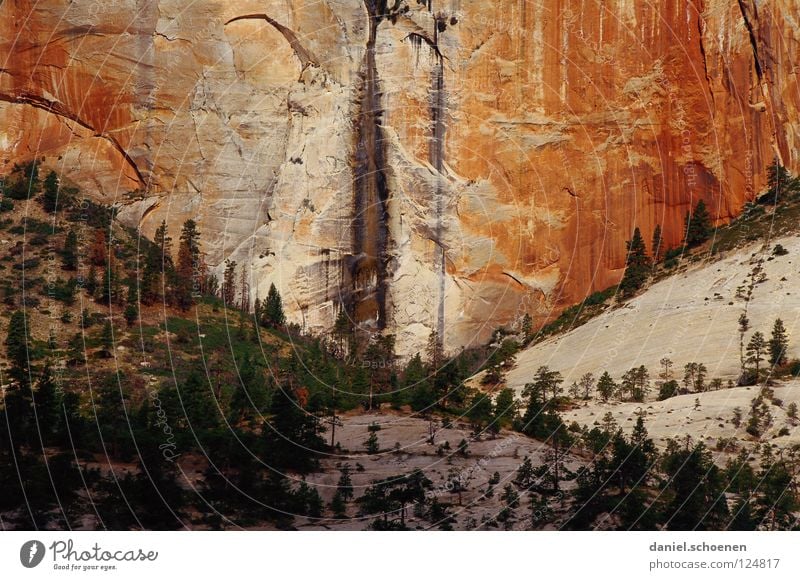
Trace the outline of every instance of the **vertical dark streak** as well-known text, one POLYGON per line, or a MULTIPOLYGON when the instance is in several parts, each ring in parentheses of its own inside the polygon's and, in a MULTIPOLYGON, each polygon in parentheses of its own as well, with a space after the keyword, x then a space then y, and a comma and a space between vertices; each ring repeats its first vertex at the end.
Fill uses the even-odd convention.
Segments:
POLYGON ((354 170, 354 185, 353 254, 347 266, 350 275, 348 307, 355 322, 369 326, 374 323, 379 331, 386 327, 388 217, 388 204, 389 193, 386 172, 385 145, 381 124, 383 114, 375 54, 377 30, 386 13, 386 0, 364 0, 369 14, 369 34, 362 68, 359 109, 355 123, 354 170))
MULTIPOLYGON (((738 4, 744 21, 745 26, 747 29, 753 53, 756 72, 759 80, 762 80, 763 73, 759 56, 757 38, 751 22, 750 22, 744 0, 738 0, 738 4)), ((758 9, 754 7, 754 11, 758 9)))

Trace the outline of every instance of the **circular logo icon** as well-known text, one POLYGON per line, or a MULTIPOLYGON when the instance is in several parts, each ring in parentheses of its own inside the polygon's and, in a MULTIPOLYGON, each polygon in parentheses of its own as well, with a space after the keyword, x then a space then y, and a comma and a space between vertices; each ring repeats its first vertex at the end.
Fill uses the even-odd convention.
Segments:
POLYGON ((42 542, 35 540, 30 540, 23 544, 20 550, 20 560, 23 566, 27 568, 33 568, 40 564, 45 555, 45 547, 42 542))

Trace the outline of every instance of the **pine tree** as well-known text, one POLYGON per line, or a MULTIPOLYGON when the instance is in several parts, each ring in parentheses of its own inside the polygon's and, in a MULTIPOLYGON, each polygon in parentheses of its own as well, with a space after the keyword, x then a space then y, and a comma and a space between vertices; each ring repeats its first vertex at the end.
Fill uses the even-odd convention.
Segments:
POLYGON ((334 494, 329 506, 335 518, 340 519, 346 518, 346 504, 342 497, 340 492, 337 490, 334 494))
POLYGON ((746 351, 748 356, 746 362, 752 364, 754 369, 756 381, 760 381, 760 364, 764 359, 764 355, 767 351, 767 343, 764 336, 761 332, 756 331, 749 342, 746 351))
POLYGON ((66 236, 62 252, 62 262, 64 269, 71 271, 77 270, 78 264, 78 238, 76 233, 74 230, 70 229, 66 236))
POLYGON ((128 325, 133 325, 138 320, 139 314, 139 303, 138 296, 137 281, 135 277, 129 279, 127 294, 127 304, 124 312, 124 316, 128 325))
POLYGON ((326 445, 320 434, 321 430, 319 418, 305 410, 292 390, 283 384, 272 396, 270 408, 270 420, 263 423, 262 430, 267 463, 274 468, 290 468, 302 472, 307 472, 317 467, 318 460, 315 454, 325 449, 326 445))
POLYGON ((282 303, 282 299, 273 282, 269 287, 268 295, 264 303, 263 314, 263 321, 266 326, 277 328, 282 327, 286 321, 282 303))
POLYGON ((40 187, 38 164, 35 160, 20 166, 14 166, 14 173, 22 173, 19 179, 11 184, 7 191, 7 195, 12 199, 19 200, 26 200, 31 198, 38 194, 40 187))
POLYGON ((99 298, 100 302, 107 305, 119 303, 121 298, 120 276, 116 268, 113 266, 111 260, 105 270, 102 286, 100 287, 99 298))
POLYGON ((672 379, 662 383, 659 388, 659 392, 658 399, 662 401, 677 395, 679 391, 679 385, 677 381, 672 379))
POLYGON ((243 264, 240 274, 240 280, 239 284, 240 298, 239 307, 242 312, 250 312, 250 288, 246 265, 243 264))
POLYGON ((59 190, 59 180, 57 175, 54 171, 50 171, 47 175, 44 181, 44 187, 42 199, 42 204, 45 211, 49 213, 54 213, 57 209, 59 190))
POLYGON ((534 380, 534 384, 536 389, 541 391, 546 397, 548 393, 552 393, 551 400, 559 397, 563 390, 561 386, 563 379, 561 375, 558 371, 551 371, 546 365, 538 368, 534 380))
POLYGON ((236 286, 236 261, 226 260, 225 263, 225 267, 223 276, 222 295, 223 302, 227 308, 231 308, 235 306, 236 286))
POLYGON ((512 425, 516 419, 517 411, 518 406, 512 389, 506 388, 499 392, 495 401, 494 410, 495 408, 494 422, 499 427, 506 427, 512 425))
POLYGON ((378 453, 379 449, 379 443, 378 438, 376 433, 373 432, 369 434, 368 439, 364 442, 364 446, 367 454, 374 454, 378 453))
POLYGON ((535 481, 535 472, 530 457, 526 455, 523 461, 520 465, 516 473, 514 483, 527 491, 535 481))
POLYGON ((775 366, 781 366, 785 364, 787 359, 788 339, 786 330, 781 319, 776 319, 773 326, 771 337, 769 341, 769 363, 775 366))
POLYGON ((344 358, 353 351, 351 343, 353 338, 352 325, 346 309, 342 307, 339 311, 332 330, 333 338, 335 342, 335 355, 339 358, 344 358))
POLYGON ((620 387, 620 395, 622 399, 627 398, 636 402, 643 402, 649 390, 649 373, 643 365, 641 366, 632 368, 623 375, 620 387))
POLYGON ((687 390, 695 392, 703 392, 706 390, 705 381, 707 374, 707 368, 703 363, 692 362, 685 364, 684 371, 684 376, 683 383, 687 390))
POLYGON ((36 418, 39 432, 42 436, 43 441, 45 445, 49 444, 58 424, 59 418, 59 394, 52 374, 50 365, 46 364, 41 375, 37 381, 37 387, 33 397, 34 408, 36 412, 36 418))
POLYGON ((337 489, 342 498, 345 502, 352 500, 354 497, 354 490, 351 475, 351 468, 349 464, 345 463, 340 469, 340 478, 337 484, 337 489))
POLYGON ((662 468, 667 478, 663 493, 668 502, 664 509, 668 517, 664 529, 675 530, 710 530, 721 529, 723 522, 727 522, 729 517, 723 481, 718 467, 714 464, 711 454, 701 442, 692 448, 680 446, 673 440, 668 446, 662 462, 662 468))
POLYGON ((162 222, 155 231, 153 244, 148 247, 144 261, 144 265, 140 289, 140 302, 147 305, 153 304, 161 298, 165 290, 173 281, 175 277, 174 266, 172 260, 171 238, 169 237, 166 222, 162 222))
POLYGON ((654 262, 659 262, 663 249, 662 244, 663 244, 661 224, 657 224, 655 228, 653 235, 651 248, 652 258, 654 262))
POLYGON ((184 222, 180 236, 178 256, 178 264, 176 270, 177 277, 176 286, 176 299, 179 307, 186 310, 194 303, 194 297, 199 287, 200 282, 197 278, 200 262, 200 250, 199 243, 200 235, 195 221, 190 219, 184 222))
POLYGON ((114 345, 114 339, 113 328, 109 319, 104 324, 101 336, 101 343, 104 349, 109 352, 113 351, 114 345))
POLYGON ((23 311, 18 310, 13 313, 9 323, 6 341, 7 356, 10 367, 9 374, 20 386, 25 386, 29 384, 29 357, 33 344, 30 337, 27 318, 23 311))
POLYGON ((707 240, 713 231, 712 222, 705 203, 702 199, 697 202, 693 212, 687 212, 685 230, 685 243, 687 247, 694 247, 701 244, 707 240))
POLYGON ((467 412, 467 416, 476 432, 480 432, 482 428, 486 426, 493 419, 493 407, 491 399, 486 394, 478 392, 472 399, 467 412))
POLYGON ((759 198, 760 202, 774 205, 783 200, 793 193, 797 193, 800 188, 800 184, 797 178, 792 177, 785 167, 784 167, 776 156, 772 163, 767 169, 767 175, 768 185, 767 192, 759 198))
POLYGON ((631 297, 643 286, 649 276, 651 263, 647 255, 646 247, 639 228, 636 227, 632 239, 626 243, 628 253, 626 269, 619 286, 621 293, 626 297, 631 297))
POLYGON ((613 396, 617 389, 617 386, 610 374, 606 370, 601 376, 597 384, 597 391, 602 401, 607 402, 613 396))
POLYGON ((444 362, 444 354, 443 347, 438 332, 434 329, 429 334, 426 349, 427 360, 430 371, 433 374, 437 373, 444 362))
POLYGON ((530 314, 526 312, 523 318, 521 326, 522 335, 524 343, 527 344, 532 340, 533 336, 533 320, 530 314))
POLYGON ((162 222, 156 230, 154 234, 154 240, 155 250, 154 255, 158 263, 162 265, 162 271, 166 271, 172 267, 172 239, 168 234, 168 228, 165 220, 162 220, 162 222))
POLYGON ((204 380, 199 374, 191 372, 180 389, 180 401, 188 425, 192 431, 212 429, 219 425, 219 407, 208 380, 204 380))

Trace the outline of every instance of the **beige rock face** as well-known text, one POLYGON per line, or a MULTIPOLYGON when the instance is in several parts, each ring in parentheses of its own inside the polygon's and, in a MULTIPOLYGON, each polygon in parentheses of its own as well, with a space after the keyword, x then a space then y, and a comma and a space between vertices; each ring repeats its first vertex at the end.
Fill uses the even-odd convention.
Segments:
POLYGON ((248 265, 253 295, 265 296, 271 282, 282 291, 291 319, 316 332, 328 329, 343 303, 364 327, 396 333, 402 354, 419 350, 432 329, 440 330, 449 349, 484 339, 498 325, 515 323, 527 311, 542 323, 562 306, 618 281, 625 263, 625 242, 636 224, 648 235, 660 223, 670 244, 680 241, 685 211, 702 197, 721 221, 733 216, 763 187, 765 167, 777 153, 790 168, 798 170, 797 78, 799 5, 781 0, 634 2, 630 0, 525 0, 498 2, 447 0, 384 2, 377 0, 155 1, 21 0, 0 5, 0 160, 3 169, 36 156, 99 199, 122 206, 121 218, 149 235, 164 218, 175 236, 186 217, 198 219, 208 262, 220 268, 226 257, 248 265))

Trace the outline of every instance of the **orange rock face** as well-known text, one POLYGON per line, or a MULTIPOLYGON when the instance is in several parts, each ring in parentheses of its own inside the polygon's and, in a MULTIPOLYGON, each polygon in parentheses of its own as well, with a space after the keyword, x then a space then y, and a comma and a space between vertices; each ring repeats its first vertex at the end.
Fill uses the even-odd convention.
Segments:
POLYGON ((668 245, 680 243, 685 212, 702 197, 720 223, 736 215, 764 187, 766 167, 776 155, 792 170, 798 170, 800 88, 797 83, 799 4, 777 0, 754 1, 510 0, 502 2, 402 0, 393 13, 376 0, 194 2, 125 0, 108 4, 77 0, 21 0, 0 5, 0 162, 3 168, 36 156, 95 197, 124 206, 121 217, 149 234, 165 218, 175 234, 186 217, 198 219, 209 263, 219 265, 228 257, 248 266, 252 292, 263 297, 273 281, 280 288, 294 320, 317 332, 329 328, 339 309, 345 307, 366 327, 397 334, 399 351, 413 354, 436 329, 450 348, 485 339, 496 326, 517 323, 527 311, 542 323, 560 308, 619 280, 625 264, 625 241, 637 225, 648 238, 659 224, 668 245))

